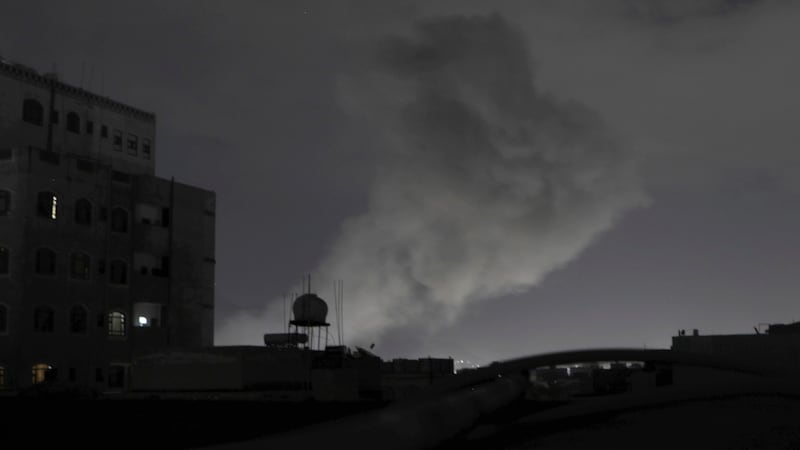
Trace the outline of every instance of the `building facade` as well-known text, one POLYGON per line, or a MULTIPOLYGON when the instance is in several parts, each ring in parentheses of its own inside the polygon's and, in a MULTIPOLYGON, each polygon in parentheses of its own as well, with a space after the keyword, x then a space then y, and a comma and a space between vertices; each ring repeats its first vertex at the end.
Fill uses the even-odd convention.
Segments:
POLYGON ((792 373, 800 372, 800 321, 789 324, 770 324, 765 333, 755 327, 755 332, 750 334, 722 335, 701 335, 697 329, 690 334, 681 329, 678 335, 672 337, 672 349, 677 351, 702 354, 725 359, 742 362, 751 366, 775 370, 779 372, 792 373))
POLYGON ((129 366, 135 356, 171 348, 199 348, 213 345, 215 238, 215 193, 155 176, 155 115, 60 82, 55 76, 42 75, 26 67, 0 60, 0 387, 23 388, 47 380, 102 389, 126 388, 129 366))

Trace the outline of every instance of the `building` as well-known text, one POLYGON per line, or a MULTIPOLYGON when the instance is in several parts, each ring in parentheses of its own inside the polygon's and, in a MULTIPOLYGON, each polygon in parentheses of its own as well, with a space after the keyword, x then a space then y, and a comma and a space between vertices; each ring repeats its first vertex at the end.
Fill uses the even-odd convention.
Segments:
POLYGON ((46 380, 103 390, 126 387, 130 363, 136 356, 169 349, 213 346, 215 238, 215 193, 155 176, 156 115, 63 83, 56 78, 0 59, 0 387, 24 388, 46 380))
POLYGON ((677 351, 702 354, 741 362, 749 365, 788 373, 800 371, 800 322, 789 324, 773 324, 768 326, 766 332, 762 332, 757 328, 751 334, 717 335, 701 335, 698 330, 694 330, 690 335, 683 330, 679 331, 678 336, 672 337, 672 349, 677 351))

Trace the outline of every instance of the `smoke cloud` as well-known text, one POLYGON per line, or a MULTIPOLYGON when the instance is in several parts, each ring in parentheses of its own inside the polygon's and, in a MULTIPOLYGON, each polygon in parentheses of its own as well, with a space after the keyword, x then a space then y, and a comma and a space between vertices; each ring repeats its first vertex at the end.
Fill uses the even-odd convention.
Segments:
MULTIPOLYGON (((425 20, 410 31, 380 40, 372 47, 369 57, 341 80, 341 96, 344 108, 374 137, 376 172, 366 212, 345 222, 327 256, 320 263, 316 278, 324 289, 335 279, 345 279, 345 335, 349 343, 375 342, 388 330, 399 328, 422 330, 451 322, 469 304, 531 289, 549 273, 572 260, 600 233, 610 228, 623 212, 647 202, 636 173, 636 159, 595 113, 575 102, 558 99, 536 88, 533 63, 523 37, 498 15, 469 17, 455 16, 425 20)), ((261 314, 232 316, 219 330, 217 343, 255 343, 274 319, 282 317, 280 301, 261 314)))

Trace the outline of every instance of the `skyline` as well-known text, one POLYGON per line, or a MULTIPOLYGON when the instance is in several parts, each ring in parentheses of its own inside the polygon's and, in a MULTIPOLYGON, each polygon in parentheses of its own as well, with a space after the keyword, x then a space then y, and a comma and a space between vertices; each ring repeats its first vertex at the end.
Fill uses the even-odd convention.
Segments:
MULTIPOLYGON (((634 149, 648 205, 627 210, 615 224, 529 291, 473 303, 429 339, 410 326, 388 334, 375 348, 380 355, 434 354, 484 362, 552 350, 618 345, 664 347, 678 328, 695 328, 712 333, 748 332, 760 322, 788 322, 797 316, 799 225, 796 178, 800 160, 791 150, 798 133, 789 121, 800 106, 797 91, 792 89, 800 64, 791 55, 792 20, 800 9, 786 2, 734 2, 708 1, 671 8, 631 11, 620 2, 568 7, 545 1, 527 9, 519 2, 503 2, 496 12, 523 36, 533 62, 535 88, 558 99, 572 100, 594 110, 627 147, 634 149)), ((98 73, 104 73, 101 93, 158 114, 159 176, 173 176, 218 192, 217 323, 239 310, 254 312, 297 284, 299 274, 314 270, 333 246, 341 223, 366 211, 378 157, 369 152, 371 136, 344 113, 339 82, 355 62, 355 42, 405 32, 421 20, 459 13, 467 15, 488 12, 473 2, 441 2, 429 7, 363 8, 343 8, 357 16, 320 4, 252 5, 248 11, 222 8, 211 3, 125 6, 112 15, 91 1, 75 6, 30 1, 0 21, 0 55, 47 72, 55 61, 65 83, 79 85, 98 91, 98 73), (30 27, 44 31, 33 36, 21 32, 30 27)), ((264 324, 263 332, 281 330, 279 321, 264 324)), ((330 301, 333 296, 322 287, 318 293, 330 301)), ((350 282, 345 278, 345 315, 350 282)), ((373 340, 353 343, 368 346, 373 340)))

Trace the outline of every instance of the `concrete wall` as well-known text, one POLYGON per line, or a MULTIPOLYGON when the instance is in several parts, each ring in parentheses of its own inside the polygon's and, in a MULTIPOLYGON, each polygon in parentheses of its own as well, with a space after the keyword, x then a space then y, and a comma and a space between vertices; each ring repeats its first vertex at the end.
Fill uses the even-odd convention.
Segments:
POLYGON ((48 134, 52 123, 51 151, 64 154, 73 154, 101 161, 121 171, 131 173, 153 175, 155 166, 155 115, 65 84, 31 71, 17 68, 12 65, 0 62, 0 143, 7 147, 48 149, 48 134), (26 99, 35 99, 44 107, 45 115, 42 126, 22 121, 23 104, 26 99), (80 133, 75 133, 67 130, 67 115, 71 112, 77 113, 80 119, 80 133), (129 148, 128 139, 134 135, 139 143, 136 150, 129 148), (114 131, 122 133, 122 146, 114 145, 114 131), (58 116, 57 124, 52 121, 49 112, 51 103, 58 116), (149 157, 142 151, 145 140, 150 141, 150 153, 149 157), (87 121, 94 123, 91 135, 87 129, 87 121), (107 130, 107 137, 101 134, 104 125, 107 130))
POLYGON ((795 334, 761 334, 739 335, 677 336, 672 338, 672 349, 680 351, 705 354, 742 361, 748 363, 780 370, 793 371, 800 371, 800 333, 795 334))

